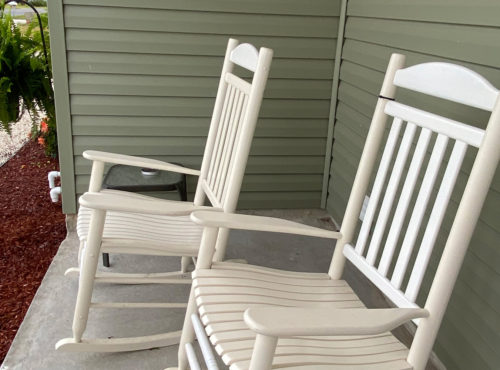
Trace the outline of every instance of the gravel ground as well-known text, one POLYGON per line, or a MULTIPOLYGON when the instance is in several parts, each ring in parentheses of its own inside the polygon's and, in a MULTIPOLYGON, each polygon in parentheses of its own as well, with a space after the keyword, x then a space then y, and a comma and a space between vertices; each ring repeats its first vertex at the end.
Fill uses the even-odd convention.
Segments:
POLYGON ((25 113, 22 117, 20 121, 11 125, 12 136, 10 135, 2 129, 0 129, 0 167, 11 158, 29 139, 29 134, 31 130, 32 124, 32 120, 28 113, 25 113))

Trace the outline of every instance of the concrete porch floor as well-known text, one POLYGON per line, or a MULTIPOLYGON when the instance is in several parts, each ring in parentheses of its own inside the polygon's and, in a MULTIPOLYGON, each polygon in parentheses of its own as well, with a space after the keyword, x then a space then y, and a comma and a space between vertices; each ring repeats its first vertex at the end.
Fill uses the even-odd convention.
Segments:
MULTIPOLYGON (((60 247, 36 295, 0 370, 27 369, 163 369, 177 364, 177 346, 123 353, 71 353, 55 351, 54 346, 59 339, 71 336, 71 325, 77 289, 77 280, 63 276, 65 269, 77 265, 78 240, 75 231, 70 231, 60 247)), ((326 272, 334 249, 332 242, 324 239, 246 231, 231 231, 228 249, 227 258, 243 258, 252 264, 298 271, 326 272)), ((117 337, 146 335, 181 329, 184 316, 184 309, 92 309, 84 337, 117 337)), ((189 292, 189 285, 121 285, 99 284, 94 289, 93 301, 186 302, 189 292)), ((111 270, 123 272, 156 272, 180 269, 180 258, 116 255, 111 255, 111 270)), ((331 229, 336 228, 323 210, 272 210, 274 211, 244 212, 289 219, 311 225, 331 229)), ((348 267, 345 277, 369 307, 381 307, 387 305, 383 298, 348 267)), ((106 270, 101 265, 99 269, 106 270)))

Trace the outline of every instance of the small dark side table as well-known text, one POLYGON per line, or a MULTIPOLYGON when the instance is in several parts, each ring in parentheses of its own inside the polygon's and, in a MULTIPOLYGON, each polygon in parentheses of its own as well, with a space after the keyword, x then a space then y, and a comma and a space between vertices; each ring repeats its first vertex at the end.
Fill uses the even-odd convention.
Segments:
MULTIPOLYGON (((177 191, 182 201, 187 201, 186 175, 168 171, 144 169, 136 167, 118 164, 111 167, 104 178, 102 188, 132 192, 177 191)), ((103 253, 103 265, 109 268, 109 253, 103 253)))

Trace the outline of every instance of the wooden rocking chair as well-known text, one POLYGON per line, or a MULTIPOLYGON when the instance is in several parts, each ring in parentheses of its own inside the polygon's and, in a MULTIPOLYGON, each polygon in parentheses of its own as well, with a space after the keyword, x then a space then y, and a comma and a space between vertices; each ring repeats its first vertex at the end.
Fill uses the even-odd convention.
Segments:
MULTIPOLYGON (((404 56, 395 54, 391 57, 340 232, 332 232, 278 219, 202 211, 195 211, 190 217, 204 229, 179 350, 179 369, 186 369, 188 362, 196 369, 196 360, 191 344, 194 338, 193 323, 204 353, 211 353, 205 333, 225 364, 232 369, 264 370, 273 368, 314 369, 424 369, 431 351, 465 254, 498 163, 500 154, 500 109, 499 92, 478 74, 461 66, 445 63, 426 63, 403 69, 404 56), (227 228, 298 234, 337 240, 333 259, 328 273, 300 273, 226 262, 212 262, 219 230, 227 228), (422 308, 415 302, 468 145, 479 149, 428 295, 422 308), (483 130, 393 101, 397 86, 461 103, 492 112, 487 129, 483 130), (346 258, 379 289, 397 308, 367 309, 347 283, 341 279, 346 258), (354 237, 362 205, 381 144, 388 116, 393 116, 393 121, 375 178, 366 214, 356 241, 354 237), (409 349, 389 332, 411 319, 417 324, 416 335, 409 349), (435 187, 437 176, 442 163, 445 171, 442 181, 435 187), (431 212, 426 227, 422 227, 426 209, 431 212), (404 181, 400 181, 407 161, 409 166, 404 181), (404 235, 401 230, 407 215, 409 220, 404 235), (395 201, 396 189, 401 189, 399 200, 395 201), (419 246, 415 245, 419 235, 423 235, 419 246), (420 172, 422 180, 420 186, 416 186, 420 172), (436 196, 431 194, 434 188, 439 188, 436 196), (445 155, 448 145, 452 155, 445 155), (432 136, 437 138, 430 146, 432 136), (425 159, 429 150, 430 160, 425 159), (415 138, 415 149, 411 149, 415 138)), ((214 369, 214 360, 207 355, 209 368, 214 369)))
MULTIPOLYGON (((257 49, 249 44, 238 44, 237 40, 229 39, 207 142, 200 172, 161 161, 118 154, 92 151, 85 151, 84 157, 93 161, 89 192, 81 196, 77 227, 80 240, 79 268, 70 268, 65 274, 79 276, 79 285, 73 324, 73 337, 60 340, 56 345, 56 349, 71 351, 87 351, 110 352, 137 350, 164 346, 179 343, 180 331, 141 337, 100 339, 81 339, 87 324, 90 307, 115 308, 137 307, 154 308, 185 308, 187 303, 91 303, 94 282, 125 284, 191 284, 191 279, 185 271, 191 259, 197 256, 200 244, 201 227, 191 222, 189 215, 193 210, 208 209, 230 212, 235 210, 269 71, 273 52, 266 48, 257 49), (123 191, 101 190, 102 181, 105 163, 123 164, 199 176, 194 202, 185 202, 161 200, 123 191), (175 272, 140 274, 129 274, 106 272, 96 272, 100 252, 106 252, 163 256, 182 256, 181 271, 175 272), (251 84, 232 73, 235 64, 254 72, 251 84), (203 206, 207 197, 213 207, 203 206)), ((216 258, 223 259, 229 230, 219 240, 216 258)))

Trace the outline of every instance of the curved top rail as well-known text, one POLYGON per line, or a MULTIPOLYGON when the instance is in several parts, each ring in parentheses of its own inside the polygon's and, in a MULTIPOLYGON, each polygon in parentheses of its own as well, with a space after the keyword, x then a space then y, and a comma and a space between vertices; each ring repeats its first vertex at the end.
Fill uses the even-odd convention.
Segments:
POLYGON ((259 54, 258 50, 252 45, 248 43, 244 43, 239 45, 231 52, 230 59, 233 63, 237 64, 253 72, 255 72, 257 68, 257 65, 259 54))
POLYGON ((403 69, 397 71, 394 79, 394 85, 464 104, 485 110, 492 111, 500 91, 492 85, 483 77, 479 74, 465 67, 453 64, 440 62, 430 62, 416 65, 403 69))

